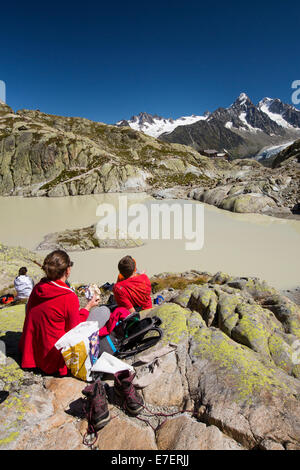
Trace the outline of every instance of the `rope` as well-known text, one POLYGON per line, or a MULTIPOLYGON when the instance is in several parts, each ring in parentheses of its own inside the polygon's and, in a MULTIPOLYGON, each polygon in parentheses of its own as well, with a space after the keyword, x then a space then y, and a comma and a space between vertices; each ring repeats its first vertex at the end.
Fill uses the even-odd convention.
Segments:
POLYGON ((155 433, 161 427, 162 427, 165 422, 166 422, 168 417, 172 417, 176 415, 186 413, 191 413, 194 417, 195 413, 195 410, 181 410, 174 412, 170 413, 166 413, 158 412, 155 413, 148 409, 146 405, 144 403, 140 403, 135 397, 134 394, 135 390, 132 386, 129 391, 125 390, 123 391, 125 396, 122 405, 125 411, 126 409, 126 405, 125 407, 126 400, 126 396, 132 399, 135 403, 139 405, 151 415, 151 416, 156 417, 163 417, 165 418, 162 423, 160 423, 155 427, 147 420, 142 418, 139 416, 135 416, 138 420, 142 421, 149 425, 153 430, 155 433))
POLYGON ((194 416, 196 411, 192 410, 181 410, 171 413, 164 413, 160 412, 154 413, 149 410, 145 405, 141 405, 151 416, 156 417, 164 417, 165 419, 155 427, 147 420, 142 418, 138 416, 135 417, 138 419, 144 422, 150 426, 156 434, 159 428, 160 428, 164 425, 167 420, 168 417, 172 417, 176 415, 186 413, 190 413, 194 416))

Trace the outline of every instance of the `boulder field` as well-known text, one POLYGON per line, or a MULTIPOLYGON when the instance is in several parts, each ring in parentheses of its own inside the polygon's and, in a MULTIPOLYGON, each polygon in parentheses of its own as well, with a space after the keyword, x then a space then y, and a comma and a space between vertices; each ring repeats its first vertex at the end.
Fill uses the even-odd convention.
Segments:
MULTIPOLYGON (((128 416, 114 400, 111 377, 107 375, 106 386, 112 420, 99 433, 94 448, 124 450, 191 450, 220 449, 243 450, 247 449, 284 450, 300 449, 300 307, 261 280, 254 278, 235 278, 222 272, 212 275, 198 271, 180 274, 161 273, 152 280, 155 294, 162 293, 166 299, 165 303, 143 312, 143 316, 157 315, 161 318, 164 335, 161 341, 147 352, 159 352, 164 346, 172 345, 171 351, 158 359, 156 365, 159 372, 142 391, 147 408, 152 414, 161 413, 173 416, 155 417, 148 412, 139 416, 147 422, 128 416)), ((85 383, 73 377, 57 378, 23 370, 19 367, 20 359, 17 348, 24 320, 24 304, 0 309, 0 338, 2 346, 0 377, 0 449, 90 449, 82 443, 87 426, 83 411, 83 390, 85 383)), ((138 355, 127 360, 135 366, 138 379, 152 368, 146 364, 141 366, 138 355)))
POLYGON ((231 163, 231 168, 227 170, 222 179, 218 178, 213 178, 209 180, 209 184, 203 181, 198 185, 193 184, 192 188, 175 187, 166 189, 152 191, 152 195, 157 198, 188 198, 208 204, 213 205, 221 209, 239 213, 258 213, 281 218, 294 218, 299 220, 300 164, 297 157, 293 156, 281 162, 279 166, 273 169, 264 167, 254 160, 245 159, 243 160, 236 160, 231 163))

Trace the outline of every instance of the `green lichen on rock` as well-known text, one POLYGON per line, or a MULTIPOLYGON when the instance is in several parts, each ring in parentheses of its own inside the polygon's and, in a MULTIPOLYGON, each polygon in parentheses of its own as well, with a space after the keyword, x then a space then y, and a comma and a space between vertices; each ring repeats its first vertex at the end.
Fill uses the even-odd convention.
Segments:
POLYGON ((211 278, 208 283, 201 286, 192 284, 174 298, 174 302, 199 314, 202 322, 207 326, 216 326, 237 343, 245 346, 254 352, 259 353, 262 361, 272 367, 276 367, 295 377, 299 377, 299 367, 292 363, 292 343, 297 340, 297 333, 300 323, 297 315, 298 307, 290 301, 281 295, 264 281, 253 278, 234 279, 225 273, 219 273, 211 278), (270 294, 273 301, 270 306, 270 294))
POLYGON ((25 315, 25 304, 19 304, 21 305, 8 306, 5 308, 0 309, 0 336, 8 332, 21 332, 23 328, 24 321, 25 315))
POLYGON ((174 302, 182 307, 187 307, 189 303, 190 299, 194 292, 195 291, 197 291, 198 287, 199 286, 194 283, 191 284, 178 294, 174 300, 174 302))
POLYGON ((0 309, 0 339, 6 346, 4 361, 0 368, 0 382, 2 385, 3 390, 8 391, 12 388, 19 388, 24 378, 24 373, 19 364, 14 359, 18 353, 18 342, 21 335, 16 333, 22 333, 25 315, 25 304, 20 304, 22 305, 10 306, 0 309), (7 354, 9 350, 11 354, 7 354))
POLYGON ((151 316, 156 315, 162 320, 163 324, 164 336, 162 340, 164 344, 171 342, 170 343, 178 344, 185 339, 188 339, 188 335, 187 320, 190 314, 189 310, 183 308, 173 303, 167 303, 163 305, 152 309, 149 315, 151 316))
POLYGON ((194 334, 192 338, 191 355, 195 359, 205 359, 215 364, 215 373, 219 375, 219 380, 224 380, 224 384, 233 388, 236 393, 236 400, 252 403, 255 395, 259 395, 262 392, 268 391, 272 394, 283 393, 287 396, 292 396, 292 392, 286 384, 276 375, 276 371, 272 368, 263 364, 259 359, 259 356, 249 349, 243 346, 238 344, 226 336, 224 333, 214 329, 204 328, 200 328, 194 334))
POLYGON ((237 325, 233 329, 231 333, 232 338, 238 342, 247 346, 255 351, 267 356, 269 355, 268 340, 270 333, 265 326, 260 317, 263 312, 261 306, 255 305, 239 304, 237 307, 237 312, 239 315, 239 319, 237 325))
POLYGON ((282 325, 286 333, 294 335, 300 339, 300 307, 284 296, 279 294, 276 290, 271 295, 267 295, 262 299, 261 303, 265 309, 267 308, 274 313, 275 316, 282 325))
POLYGON ((198 312, 204 320, 208 327, 212 325, 214 321, 217 309, 218 302, 216 293, 215 292, 210 285, 206 285, 198 288, 192 291, 188 305, 188 307, 198 312))
POLYGON ((22 426, 27 414, 30 410, 28 403, 29 395, 22 391, 20 393, 9 396, 4 402, 1 406, 3 407, 2 413, 0 413, 0 426, 1 430, 0 447, 6 448, 7 445, 12 443, 17 440, 22 431, 22 426))
POLYGON ((23 371, 17 363, 13 362, 12 363, 10 359, 7 364, 1 365, 0 374, 0 380, 3 384, 4 382, 3 390, 5 391, 9 391, 12 385, 19 385, 19 383, 23 380, 24 376, 24 372, 23 371))
POLYGON ((236 325, 239 319, 239 315, 236 311, 236 307, 240 304, 242 298, 238 295, 229 295, 226 293, 220 294, 218 305, 218 327, 230 337, 233 329, 236 325))
POLYGON ((289 374, 291 374, 293 370, 292 355, 292 349, 278 334, 274 333, 274 334, 270 336, 268 343, 269 348, 271 356, 276 366, 287 372, 289 374))
POLYGON ((214 284, 220 284, 220 285, 224 284, 232 279, 232 278, 233 277, 228 274, 220 271, 214 275, 211 280, 211 283, 214 284))
POLYGON ((11 431, 8 436, 2 439, 0 439, 0 447, 8 444, 12 442, 19 436, 19 432, 17 431, 11 431))

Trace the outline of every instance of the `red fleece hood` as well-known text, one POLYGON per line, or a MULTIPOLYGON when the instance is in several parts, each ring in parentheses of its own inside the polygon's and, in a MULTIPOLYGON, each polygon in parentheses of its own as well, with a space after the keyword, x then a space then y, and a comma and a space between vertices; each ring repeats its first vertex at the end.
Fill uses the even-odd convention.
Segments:
POLYGON ((48 374, 52 374, 58 371, 60 375, 67 375, 67 369, 60 351, 55 348, 55 344, 62 336, 80 323, 86 320, 90 312, 85 309, 80 309, 78 297, 63 281, 51 281, 45 278, 35 286, 29 298, 27 305, 23 331, 19 346, 22 356, 22 368, 39 368, 48 374))
POLYGON ((43 278, 35 287, 33 291, 34 296, 39 298, 45 300, 65 295, 74 294, 74 292, 63 282, 59 280, 53 281, 48 280, 47 278, 43 278))

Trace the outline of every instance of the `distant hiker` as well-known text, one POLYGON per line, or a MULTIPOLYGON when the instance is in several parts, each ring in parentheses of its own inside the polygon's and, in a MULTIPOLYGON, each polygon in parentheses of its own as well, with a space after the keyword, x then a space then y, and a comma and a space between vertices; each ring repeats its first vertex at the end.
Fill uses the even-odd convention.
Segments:
POLYGON ((137 310, 142 310, 152 308, 151 291, 151 284, 149 278, 145 273, 137 272, 135 260, 130 256, 125 256, 118 263, 119 274, 117 282, 114 286, 113 291, 116 302, 119 307, 124 307, 130 311, 131 313, 137 310))
POLYGON ((24 368, 38 368, 48 374, 52 374, 57 373, 61 376, 67 375, 67 369, 62 355, 53 345, 67 332, 79 324, 87 319, 90 310, 100 303, 94 297, 88 302, 85 308, 80 309, 78 298, 71 288, 68 287, 66 283, 67 279, 70 275, 73 263, 66 252, 61 250, 55 250, 46 256, 42 268, 46 275, 33 289, 28 301, 22 336, 19 344, 19 348, 22 353, 22 359, 21 366, 24 368))
POLYGON ((22 266, 19 270, 19 275, 15 278, 14 285, 15 288, 17 293, 16 300, 29 298, 30 295, 34 286, 34 282, 33 281, 27 274, 27 268, 22 266))

